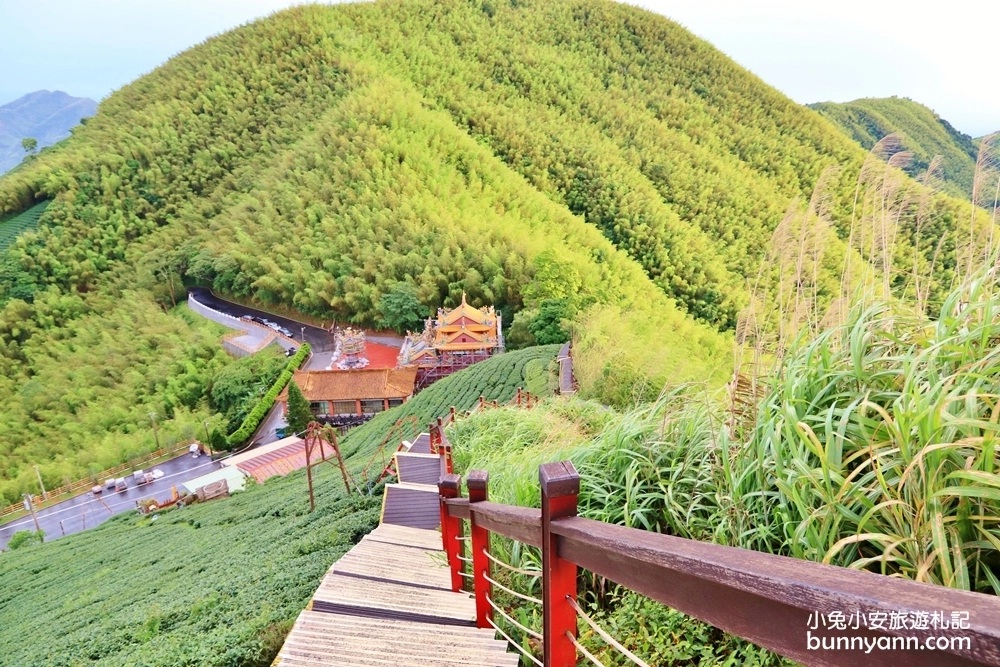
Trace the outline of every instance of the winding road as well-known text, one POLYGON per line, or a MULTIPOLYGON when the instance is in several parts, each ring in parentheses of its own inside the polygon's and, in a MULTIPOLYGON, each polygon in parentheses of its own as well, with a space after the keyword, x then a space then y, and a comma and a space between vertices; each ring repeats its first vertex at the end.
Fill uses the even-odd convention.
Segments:
MULTIPOLYGON (((219 468, 220 464, 207 456, 192 457, 189 453, 155 465, 148 470, 162 470, 165 476, 137 487, 129 476, 129 488, 122 492, 104 490, 99 494, 85 493, 37 511, 39 524, 46 536, 47 541, 61 536, 79 532, 96 526, 113 516, 136 508, 135 501, 146 498, 170 499, 172 487, 193 479, 219 468)), ((11 536, 18 531, 35 529, 31 514, 0 527, 0 549, 5 548, 11 536)))

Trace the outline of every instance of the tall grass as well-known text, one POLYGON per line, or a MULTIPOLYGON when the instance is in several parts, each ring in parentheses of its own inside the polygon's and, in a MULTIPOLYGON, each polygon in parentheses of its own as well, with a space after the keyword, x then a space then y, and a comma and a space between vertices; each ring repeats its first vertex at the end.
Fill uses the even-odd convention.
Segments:
MULTIPOLYGON (((450 428, 458 469, 482 468, 490 471, 492 500, 538 507, 537 468, 541 462, 570 458, 581 472, 580 514, 589 518, 673 535, 829 563, 968 590, 1000 594, 1000 481, 996 446, 1000 420, 1000 272, 992 263, 945 297, 935 319, 901 301, 877 299, 884 285, 870 284, 875 293, 858 300, 838 322, 816 331, 806 326, 775 361, 775 371, 757 378, 756 397, 743 407, 753 415, 734 431, 726 402, 692 387, 662 393, 655 401, 621 413, 575 399, 549 399, 532 411, 498 410, 476 415, 450 428)), ((778 657, 584 572, 580 598, 620 639, 656 664, 786 664, 778 657)), ((494 553, 522 568, 538 569, 538 551, 494 537, 494 553)), ((514 598, 503 600, 521 622, 537 628, 538 611, 514 598)), ((538 580, 510 574, 507 580, 515 589, 538 594, 538 580)), ((619 664, 592 635, 581 639, 608 664, 619 664)))
POLYGON ((804 341, 785 358, 769 394, 761 404, 753 436, 736 451, 733 468, 747 471, 734 489, 735 495, 766 493, 770 507, 760 513, 783 537, 775 550, 796 556, 961 588, 999 593, 1000 491, 995 445, 1000 409, 1000 291, 995 270, 984 270, 946 298, 936 321, 883 303, 854 309, 847 322, 804 341))
POLYGON ((737 438, 730 434, 717 401, 676 391, 621 417, 576 452, 584 479, 581 507, 585 515, 620 524, 878 572, 964 589, 1000 593, 1000 487, 996 445, 1000 408, 1000 287, 997 270, 986 269, 947 296, 935 320, 897 303, 859 300, 843 323, 800 338, 784 355, 776 373, 765 380, 751 426, 737 438))

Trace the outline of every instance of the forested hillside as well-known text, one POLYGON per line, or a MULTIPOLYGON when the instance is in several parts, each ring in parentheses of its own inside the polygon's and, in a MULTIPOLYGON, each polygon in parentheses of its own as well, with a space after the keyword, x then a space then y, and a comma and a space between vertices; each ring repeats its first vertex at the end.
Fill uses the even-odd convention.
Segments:
POLYGON ((41 454, 43 475, 63 475, 62 452, 87 452, 101 439, 152 445, 149 412, 179 434, 189 412, 203 416, 213 376, 225 362, 187 319, 156 310, 172 308, 191 282, 323 317, 380 327, 385 321, 385 295, 411 294, 425 307, 453 306, 465 291, 473 304, 492 303, 501 308, 515 344, 547 343, 553 330, 571 332, 578 344, 582 389, 610 403, 653 397, 664 384, 697 379, 718 387, 731 372, 731 335, 752 283, 781 286, 810 275, 813 311, 819 312, 862 275, 844 271, 844 257, 871 260, 893 289, 909 290, 910 267, 931 265, 928 300, 949 284, 964 243, 952 230, 969 235, 969 208, 946 197, 920 197, 912 181, 895 188, 893 248, 876 244, 871 229, 853 229, 881 210, 882 183, 865 182, 864 151, 822 118, 787 99, 707 44, 660 16, 604 0, 480 2, 420 1, 295 8, 205 42, 116 93, 67 141, 0 180, 0 220, 49 199, 38 230, 21 233, 0 262, 0 402, 0 447, 10 464, 0 474, 26 489, 41 454), (815 218, 816 254, 796 277, 779 260, 756 278, 787 213, 815 218), (110 398, 124 405, 140 396, 141 408, 102 411, 110 398), (81 427, 77 414, 101 415, 96 426, 81 427), (78 377, 67 379, 69 359, 78 377))
POLYGON ((943 180, 947 191, 959 197, 968 198, 972 190, 979 141, 962 133, 928 107, 906 98, 865 98, 846 103, 823 102, 809 105, 840 127, 867 150, 888 134, 897 133, 903 138, 905 148, 914 153, 914 159, 908 171, 915 176, 924 171, 935 156, 941 156, 940 176, 943 180))

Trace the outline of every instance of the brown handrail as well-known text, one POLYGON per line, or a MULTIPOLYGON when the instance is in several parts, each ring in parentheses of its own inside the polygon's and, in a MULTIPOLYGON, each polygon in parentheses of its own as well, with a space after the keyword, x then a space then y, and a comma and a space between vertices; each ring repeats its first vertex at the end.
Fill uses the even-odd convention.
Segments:
MULTIPOLYGON (((475 526, 542 549, 546 571, 568 562, 801 663, 823 667, 864 667, 875 664, 893 667, 1000 665, 1000 598, 861 571, 628 528, 573 516, 575 503, 572 481, 576 473, 569 461, 542 466, 543 505, 559 498, 568 509, 554 512, 544 529, 541 510, 456 498, 456 475, 450 475, 450 499, 442 499, 442 521, 474 520, 475 526), (933 626, 891 628, 890 617, 925 618, 954 612, 961 614, 969 627, 945 630, 933 626), (882 627, 824 627, 818 621, 834 616, 884 619, 882 627), (950 646, 927 650, 924 641, 943 638, 950 646), (826 648, 822 641, 835 642, 842 638, 847 649, 826 648)), ((545 655, 545 665, 573 664, 575 657, 545 655)), ((553 597, 547 591, 545 598, 557 602, 568 595, 553 597)), ((565 615, 565 609, 554 609, 549 613, 565 615)))
MULTIPOLYGON (((576 517, 553 522, 551 531, 558 536, 558 553, 583 568, 669 606, 795 660, 811 665, 873 665, 873 655, 854 651, 837 658, 821 657, 807 646, 806 631, 812 618, 838 613, 869 618, 872 613, 901 614, 969 612, 969 629, 959 633, 970 638, 970 651, 933 653, 933 665, 1000 665, 1000 601, 996 597, 776 555, 663 535, 576 517)), ((887 621, 884 629, 845 630, 843 635, 876 637, 916 637, 921 642, 938 633, 932 628, 889 630, 887 621)), ((879 665, 929 664, 929 651, 876 652, 879 665)))

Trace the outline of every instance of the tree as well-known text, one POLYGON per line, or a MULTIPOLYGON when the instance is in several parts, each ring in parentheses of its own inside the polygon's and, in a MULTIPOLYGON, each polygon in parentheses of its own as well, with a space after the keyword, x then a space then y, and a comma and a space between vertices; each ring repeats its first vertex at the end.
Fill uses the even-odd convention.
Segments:
POLYGON ((419 300, 414 286, 405 282, 398 282, 386 293, 379 300, 377 306, 380 317, 381 326, 392 329, 400 333, 422 329, 423 321, 427 314, 427 309, 419 300))
POLYGON ((37 145, 38 143, 36 139, 31 137, 26 137, 22 139, 21 145, 27 154, 33 154, 37 149, 37 145))
POLYGON ((314 420, 309 404, 303 395, 300 389, 294 381, 290 381, 288 385, 288 396, 286 420, 291 431, 297 433, 301 433, 305 431, 309 423, 314 420))
POLYGON ((44 531, 23 530, 14 533, 9 541, 7 546, 10 550, 14 550, 26 546, 34 544, 39 544, 43 542, 44 535, 44 531))
POLYGON ((566 342, 570 338, 569 333, 562 324, 573 317, 573 311, 567 299, 547 299, 541 303, 538 313, 526 326, 534 337, 537 344, 542 345, 566 342))

